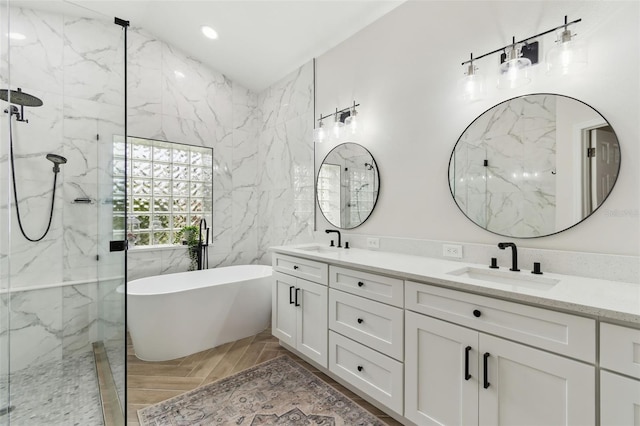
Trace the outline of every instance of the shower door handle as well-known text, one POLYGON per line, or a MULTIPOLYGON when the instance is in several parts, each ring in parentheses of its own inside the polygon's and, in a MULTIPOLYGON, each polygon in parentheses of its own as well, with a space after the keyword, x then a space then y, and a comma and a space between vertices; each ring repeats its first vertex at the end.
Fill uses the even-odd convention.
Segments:
POLYGON ((293 289, 295 288, 294 286, 290 286, 289 298, 289 302, 290 304, 294 304, 293 295, 293 289))
POLYGON ((110 241, 110 252, 123 251, 127 248, 127 241, 125 240, 113 240, 115 241, 110 241))
POLYGON ((300 304, 298 302, 298 296, 300 289, 301 288, 296 288, 295 291, 295 307, 300 306, 300 304))

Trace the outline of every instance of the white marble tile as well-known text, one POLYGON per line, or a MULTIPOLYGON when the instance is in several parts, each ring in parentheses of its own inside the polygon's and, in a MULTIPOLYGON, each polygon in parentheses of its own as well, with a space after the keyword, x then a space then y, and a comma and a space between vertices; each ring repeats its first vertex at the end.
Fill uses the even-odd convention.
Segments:
POLYGON ((258 177, 257 173, 258 167, 258 147, 256 134, 252 131, 239 130, 235 129, 233 133, 232 168, 232 182, 234 190, 242 189, 243 190, 255 188, 258 182, 258 177))
POLYGON ((187 271, 190 265, 191 261, 187 253, 187 247, 179 247, 173 250, 164 250, 161 252, 162 266, 160 274, 166 274, 178 272, 183 272, 187 271))
POLYGON ((63 57, 64 71, 64 94, 68 96, 117 105, 123 105, 124 89, 122 85, 124 69, 124 51, 122 30, 113 23, 78 17, 64 17, 64 31, 65 41, 63 57))
POLYGON ((62 287, 62 344, 63 355, 79 352, 85 352, 91 350, 91 342, 98 340, 97 331, 97 319, 98 315, 97 296, 97 285, 94 283, 81 285, 68 286, 62 287))
POLYGON ((232 248, 235 253, 240 252, 255 252, 257 249, 257 235, 258 213, 257 209, 258 201, 258 196, 257 191, 242 191, 238 190, 233 192, 232 197, 232 219, 233 233, 232 248))
MULTIPOLYGON (((10 72, 12 87, 22 87, 26 93, 26 87, 35 88, 52 93, 63 94, 63 66, 62 62, 63 42, 63 20, 61 15, 31 9, 11 7, 9 11, 12 31, 20 33, 27 37, 23 40, 10 39, 10 72)), ((8 75, 4 61, 1 74, 8 75)))
POLYGON ((140 27, 131 26, 128 31, 127 37, 128 45, 127 57, 128 61, 128 66, 137 67, 154 70, 161 70, 162 64, 162 42, 140 27))
POLYGON ((162 114, 162 75, 161 70, 137 65, 128 65, 128 107, 157 114, 162 114))
POLYGON ((146 250, 142 249, 138 250, 134 249, 127 252, 127 265, 128 269, 127 273, 127 277, 129 281, 150 276, 160 275, 162 271, 162 253, 159 251, 146 250))
POLYGON ((10 332, 11 338, 11 370, 16 371, 50 361, 60 359, 62 355, 62 292, 60 288, 53 289, 17 292, 11 295, 10 308, 7 307, 11 320, 10 332))

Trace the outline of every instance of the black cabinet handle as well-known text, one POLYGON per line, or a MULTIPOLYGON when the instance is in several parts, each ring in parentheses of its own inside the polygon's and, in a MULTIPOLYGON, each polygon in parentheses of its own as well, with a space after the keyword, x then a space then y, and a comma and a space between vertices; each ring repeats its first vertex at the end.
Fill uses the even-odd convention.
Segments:
POLYGON ((469 354, 472 348, 470 347, 472 346, 467 346, 465 349, 465 380, 469 381, 468 380, 472 377, 469 373, 469 354))
POLYGON ((300 268, 296 265, 294 265, 293 268, 295 270, 299 269, 300 268))
POLYGON ((486 389, 490 387, 490 384, 488 380, 488 359, 490 355, 488 352, 484 354, 484 382, 483 386, 485 390, 486 389))
POLYGON ((300 306, 299 302, 298 301, 298 296, 300 289, 301 288, 296 288, 295 291, 295 306, 300 306))
POLYGON ((357 283, 359 287, 361 287, 365 284, 361 281, 360 281, 357 283))
POLYGON ((359 372, 363 371, 363 366, 359 365, 358 367, 357 365, 357 369, 359 372))
POLYGON ((482 311, 480 311, 476 309, 476 310, 473 311, 473 315, 478 318, 479 317, 480 317, 482 313, 480 312, 482 311))
POLYGON ((295 288, 294 286, 290 286, 289 303, 292 304, 294 304, 293 295, 293 291, 291 291, 295 288))
POLYGON ((363 323, 364 320, 362 318, 358 318, 357 321, 359 324, 363 323))

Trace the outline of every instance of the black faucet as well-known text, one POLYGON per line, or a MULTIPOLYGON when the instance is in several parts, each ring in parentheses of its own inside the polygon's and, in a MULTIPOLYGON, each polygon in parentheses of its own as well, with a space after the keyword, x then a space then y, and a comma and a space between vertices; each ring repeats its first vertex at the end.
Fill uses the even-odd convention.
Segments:
POLYGON ((338 243, 337 247, 340 248, 342 247, 341 242, 341 236, 340 232, 341 231, 328 229, 324 231, 328 234, 331 233, 337 233, 338 237, 338 243))
POLYGON ((511 247, 512 251, 512 267, 509 269, 512 271, 521 271, 518 269, 517 262, 517 248, 515 243, 507 242, 503 242, 498 244, 498 248, 503 250, 507 247, 511 247))

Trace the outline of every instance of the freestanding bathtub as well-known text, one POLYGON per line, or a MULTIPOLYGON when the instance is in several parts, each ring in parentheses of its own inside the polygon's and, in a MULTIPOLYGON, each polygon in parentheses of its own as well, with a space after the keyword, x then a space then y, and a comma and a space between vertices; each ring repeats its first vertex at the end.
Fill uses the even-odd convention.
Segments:
POLYGON ((242 265, 148 277, 131 281, 127 286, 127 323, 136 355, 140 359, 148 361, 163 361, 182 357, 256 334, 269 326, 271 314, 271 283, 272 267, 259 265, 242 265))

